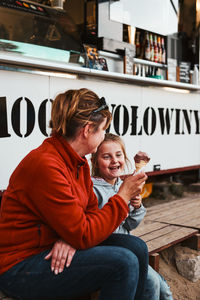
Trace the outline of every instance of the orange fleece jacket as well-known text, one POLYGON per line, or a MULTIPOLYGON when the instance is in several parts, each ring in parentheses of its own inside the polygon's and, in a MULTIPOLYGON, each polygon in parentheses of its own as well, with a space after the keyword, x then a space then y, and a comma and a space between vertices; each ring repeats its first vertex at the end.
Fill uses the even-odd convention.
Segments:
POLYGON ((98 209, 98 202, 93 190, 89 167, 87 160, 79 156, 70 146, 62 136, 54 135, 43 142, 39 147, 32 151, 22 160, 13 173, 10 179, 8 187, 3 196, 1 207, 0 224, 0 275, 17 263, 32 255, 37 254, 46 249, 50 249, 55 241, 62 239, 72 246, 77 249, 86 249, 95 246, 107 238, 119 225, 126 218, 128 211, 128 207, 120 196, 114 195, 102 209, 98 209))

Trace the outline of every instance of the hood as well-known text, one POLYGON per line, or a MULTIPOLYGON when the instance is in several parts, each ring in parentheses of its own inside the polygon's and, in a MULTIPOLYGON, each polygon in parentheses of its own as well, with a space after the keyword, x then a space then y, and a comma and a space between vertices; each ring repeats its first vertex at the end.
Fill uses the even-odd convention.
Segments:
POLYGON ((96 186, 100 186, 108 188, 113 189, 113 188, 118 190, 118 189, 122 183, 122 181, 118 176, 116 183, 113 185, 107 182, 107 181, 100 177, 92 177, 93 185, 96 186))

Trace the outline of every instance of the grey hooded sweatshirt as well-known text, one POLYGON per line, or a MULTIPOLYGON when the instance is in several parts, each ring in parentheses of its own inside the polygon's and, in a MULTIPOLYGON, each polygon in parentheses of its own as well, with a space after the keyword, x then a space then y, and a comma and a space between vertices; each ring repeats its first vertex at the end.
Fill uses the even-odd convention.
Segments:
MULTIPOLYGON (((101 208, 108 202, 110 197, 111 197, 118 192, 120 187, 122 183, 122 181, 119 177, 114 185, 112 185, 106 181, 102 178, 92 177, 94 191, 98 199, 98 204, 100 209, 101 208)), ((134 207, 130 205, 129 206, 129 214, 128 216, 120 225, 115 231, 114 233, 118 233, 129 234, 129 232, 137 227, 140 223, 144 217, 146 213, 146 209, 143 205, 138 209, 134 209, 134 207)))

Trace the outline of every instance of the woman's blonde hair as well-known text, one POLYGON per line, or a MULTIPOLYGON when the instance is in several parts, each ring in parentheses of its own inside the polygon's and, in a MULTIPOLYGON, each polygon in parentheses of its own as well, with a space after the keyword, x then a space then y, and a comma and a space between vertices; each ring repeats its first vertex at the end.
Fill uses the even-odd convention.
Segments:
POLYGON ((92 176, 99 177, 101 177, 101 175, 99 171, 98 162, 98 160, 99 150, 101 146, 104 142, 111 141, 117 143, 121 146, 122 151, 124 155, 125 162, 127 167, 129 167, 129 164, 131 164, 126 153, 125 145, 123 141, 120 137, 120 136, 110 133, 106 133, 104 139, 98 147, 97 151, 91 155, 91 172, 92 176))
POLYGON ((59 133, 64 136, 70 138, 75 138, 78 129, 85 126, 89 122, 94 125, 94 130, 97 130, 102 121, 106 118, 106 124, 105 129, 109 127, 112 117, 104 98, 100 98, 92 91, 85 88, 79 89, 69 90, 64 93, 58 95, 53 102, 51 114, 50 127, 52 129, 52 133, 55 132, 59 133), (103 101, 104 105, 101 105, 103 101))

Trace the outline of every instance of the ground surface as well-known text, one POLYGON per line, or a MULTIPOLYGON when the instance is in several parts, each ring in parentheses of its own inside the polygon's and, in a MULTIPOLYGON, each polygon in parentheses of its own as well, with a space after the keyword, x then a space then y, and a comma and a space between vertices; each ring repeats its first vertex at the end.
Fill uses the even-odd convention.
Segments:
MULTIPOLYGON (((174 300, 200 300, 200 280, 194 283, 181 276, 178 272, 176 268, 174 256, 174 247, 170 248, 160 252, 160 272, 164 277, 168 283, 171 289, 173 294, 174 300)), ((158 198, 150 196, 148 199, 144 199, 144 206, 148 207, 163 203, 169 203, 170 208, 170 201, 178 198, 181 202, 182 197, 188 197, 188 202, 191 198, 200 196, 200 192, 190 192, 186 186, 185 190, 181 196, 177 196, 173 194, 169 193, 166 197, 163 198, 159 196, 158 198)), ((200 251, 196 251, 197 255, 200 255, 200 251)))
POLYGON ((163 251, 162 255, 160 259, 160 273, 161 273, 168 283, 170 287, 173 294, 174 300, 200 300, 200 280, 196 281, 195 283, 188 280, 181 276, 177 271, 174 260, 173 255, 174 257, 174 253, 173 249, 171 249, 163 251))

